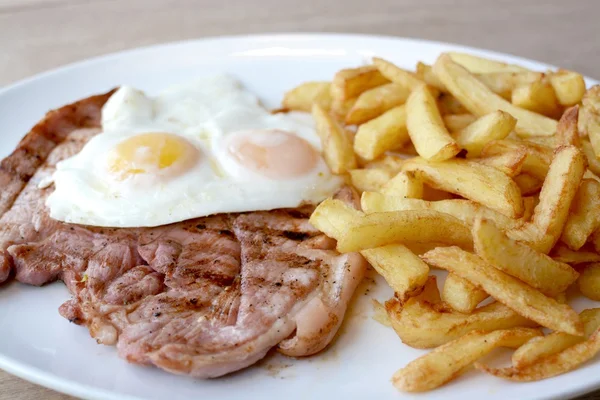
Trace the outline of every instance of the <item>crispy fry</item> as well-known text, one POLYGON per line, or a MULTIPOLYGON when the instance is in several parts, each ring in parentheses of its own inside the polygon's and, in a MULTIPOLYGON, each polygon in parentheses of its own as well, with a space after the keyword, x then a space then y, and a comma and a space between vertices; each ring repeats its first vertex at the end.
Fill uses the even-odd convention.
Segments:
POLYGON ((521 315, 549 328, 576 335, 583 335, 583 326, 577 314, 567 305, 559 303, 552 298, 546 296, 515 278, 484 262, 480 257, 462 250, 457 247, 440 247, 426 253, 422 257, 428 264, 440 268, 446 269, 468 280, 473 284, 481 288, 497 300, 508 306, 521 315))
POLYGON ((511 100, 512 104, 522 108, 528 110, 553 118, 558 118, 563 110, 559 103, 553 88, 549 81, 545 79, 541 79, 536 81, 516 87, 512 92, 511 100))
POLYGON ((532 195, 540 191, 540 190, 544 182, 526 173, 522 173, 512 178, 519 188, 521 192, 522 196, 532 195))
POLYGON ((331 238, 338 239, 348 226, 356 219, 360 218, 363 214, 340 200, 330 199, 326 199, 315 209, 310 218, 309 221, 313 226, 331 238))
POLYGON ((369 169, 373 168, 384 169, 388 171, 393 174, 396 174, 401 171, 402 166, 405 159, 392 155, 387 154, 367 163, 363 168, 369 169))
POLYGON ((488 166, 493 167, 501 171, 510 177, 515 177, 521 173, 523 165, 527 158, 527 151, 523 148, 515 149, 515 150, 494 156, 482 158, 475 158, 470 160, 488 166))
POLYGON ((585 94, 582 100, 582 107, 580 111, 580 127, 584 134, 588 136, 596 157, 600 157, 600 85, 596 85, 589 89, 585 94))
POLYGON ((410 140, 407 129, 407 119, 405 106, 401 105, 393 108, 387 111, 378 117, 367 122, 359 126, 354 142, 354 151, 361 157, 367 160, 373 160, 380 156, 385 152, 399 147, 406 143, 410 140))
POLYGON ((455 97, 474 115, 481 116, 497 110, 505 111, 517 119, 516 132, 521 136, 549 136, 555 134, 557 122, 552 119, 515 106, 493 92, 464 68, 457 64, 447 55, 442 54, 434 65, 434 72, 444 84, 450 93, 455 97))
POLYGON ((572 145, 577 147, 581 147, 581 141, 578 130, 579 106, 573 106, 565 111, 561 117, 557 126, 556 141, 556 146, 563 146, 572 145))
POLYGON ((488 294, 466 280, 454 274, 449 273, 444 283, 441 295, 443 301, 455 310, 464 313, 471 313, 476 308, 479 303, 488 298, 488 294))
POLYGON ((446 91, 445 87, 441 81, 437 77, 433 72, 432 66, 422 63, 423 62, 418 62, 416 66, 416 76, 427 84, 437 89, 442 92, 446 91))
POLYGON ((467 150, 467 157, 476 157, 480 155, 481 151, 487 143, 493 140, 498 140, 506 138, 514 128, 516 124, 516 120, 508 113, 501 111, 496 111, 482 117, 453 135, 454 138, 460 147, 467 150))
POLYGON ((389 83, 367 90, 360 95, 346 116, 345 122, 349 125, 359 125, 375 118, 387 111, 395 107, 405 103, 410 93, 408 89, 396 83, 389 83))
POLYGON ((450 52, 448 54, 454 62, 460 64, 470 72, 473 73, 485 73, 508 72, 528 72, 526 68, 520 66, 492 60, 466 53, 450 52))
POLYGON ((540 253, 526 245, 509 238, 490 221, 483 219, 476 219, 472 229, 475 250, 477 254, 491 265, 508 274, 519 279, 531 286, 550 296, 554 296, 566 290, 577 278, 579 274, 569 265, 554 260, 545 254, 540 253))
POLYGON ((589 237, 600 225, 600 213, 597 212, 600 210, 600 182, 590 179, 584 179, 579 187, 571 204, 570 211, 562 233, 561 240, 573 250, 579 250, 587 241, 589 237))
POLYGON ((382 193, 388 196, 393 196, 405 198, 423 198, 423 183, 410 172, 399 172, 397 175, 386 183, 381 190, 382 193))
POLYGON ((372 317, 374 320, 385 326, 390 327, 392 326, 391 322, 388 316, 384 305, 378 301, 374 299, 372 299, 373 309, 374 309, 374 313, 372 317))
POLYGON ((373 60, 373 64, 381 73, 385 77, 389 80, 402 86, 411 91, 424 84, 424 82, 418 78, 415 74, 399 67, 390 62, 374 56, 373 60))
POLYGON ((422 85, 413 90, 408 99, 406 105, 406 124, 408 129, 408 133, 419 155, 429 160, 436 161, 441 161, 454 157, 460 150, 455 140, 451 137, 446 129, 434 99, 426 85, 422 85))
POLYGON ((316 123, 316 130, 320 137, 323 149, 323 153, 325 161, 333 173, 340 174, 347 172, 348 170, 356 168, 356 159, 352 147, 352 142, 341 126, 327 113, 316 103, 311 111, 316 123))
POLYGON ((592 146, 588 138, 581 140, 581 149, 585 155, 588 162, 588 167, 595 175, 600 175, 600 158, 596 157, 592 146))
POLYGON ((448 93, 442 93, 437 100, 437 104, 441 115, 450 115, 465 114, 470 113, 455 97, 448 93))
POLYGON ((345 100, 333 98, 331 104, 331 115, 340 123, 344 122, 347 114, 352 108, 357 101, 357 97, 353 97, 345 100))
POLYGON ((346 100, 357 97, 365 91, 390 82, 384 77, 375 66, 370 65, 355 68, 343 69, 336 73, 331 85, 331 95, 333 99, 346 100))
POLYGON ((432 187, 456 194, 479 203, 513 218, 520 218, 523 214, 523 202, 519 188, 508 176, 495 168, 484 165, 471 161, 457 159, 434 163, 428 163, 421 159, 407 160, 403 167, 403 171, 413 171, 417 177, 432 187))
POLYGON ((478 119, 474 115, 469 113, 463 114, 447 114, 442 116, 443 120, 446 127, 450 132, 455 132, 460 130, 466 127, 470 124, 476 121, 478 119))
POLYGON ((585 82, 582 75, 572 71, 564 70, 560 70, 549 75, 550 82, 555 92, 559 102, 561 105, 569 107, 579 103, 583 98, 586 88, 585 82))
POLYGON ((500 330, 491 332, 481 331, 473 331, 460 338, 456 339, 437 348, 425 355, 413 361, 395 373, 392 379, 394 386, 398 389, 409 392, 420 392, 430 390, 442 385, 459 375, 478 359, 482 357, 498 347, 507 347, 516 348, 534 337, 538 337, 542 334, 538 329, 524 328, 514 328, 507 330, 500 330))
POLYGON ((600 263, 595 263, 586 266, 583 270, 577 282, 579 289, 582 294, 588 298, 596 301, 600 301, 600 263))
POLYGON ((600 262, 600 254, 597 253, 584 248, 580 248, 579 250, 575 251, 570 249, 566 246, 559 243, 552 251, 551 254, 552 258, 558 261, 571 265, 577 265, 589 263, 593 263, 600 262))
POLYGON ((324 110, 330 110, 332 99, 330 94, 331 82, 306 82, 296 87, 285 93, 282 104, 285 109, 292 110, 311 112, 313 104, 316 103, 320 105, 324 110))
POLYGON ((527 157, 522 167, 523 172, 541 180, 545 179, 551 162, 553 158, 553 149, 542 145, 516 140, 505 139, 503 140, 497 140, 489 142, 481 151, 481 155, 485 157, 495 155, 503 154, 507 152, 524 149, 527 153, 527 157))
POLYGON ((352 185, 360 192, 367 191, 375 191, 379 190, 390 180, 393 175, 390 171, 383 169, 377 169, 373 168, 371 169, 354 169, 349 171, 352 185))
POLYGON ((496 72, 476 74, 477 79, 486 85, 490 90, 504 98, 510 100, 514 90, 520 86, 529 84, 533 82, 541 80, 544 77, 543 73, 530 71, 517 72, 502 71, 496 72))

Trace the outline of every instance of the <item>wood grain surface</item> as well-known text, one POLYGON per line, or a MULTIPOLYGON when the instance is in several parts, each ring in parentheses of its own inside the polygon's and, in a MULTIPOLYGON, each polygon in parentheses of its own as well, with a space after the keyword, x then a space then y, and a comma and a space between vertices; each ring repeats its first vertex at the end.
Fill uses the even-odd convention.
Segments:
MULTIPOLYGON (((157 43, 210 36, 278 32, 344 32, 394 35, 459 43, 514 54, 576 70, 594 78, 600 78, 600 53, 598 44, 600 0, 367 0, 87 0, 0 0, 0 86, 67 63, 119 50, 157 43)), ((0 371, 0 400, 65 400, 71 398, 26 382, 0 371)), ((583 396, 580 400, 600 399, 600 391, 583 396)))

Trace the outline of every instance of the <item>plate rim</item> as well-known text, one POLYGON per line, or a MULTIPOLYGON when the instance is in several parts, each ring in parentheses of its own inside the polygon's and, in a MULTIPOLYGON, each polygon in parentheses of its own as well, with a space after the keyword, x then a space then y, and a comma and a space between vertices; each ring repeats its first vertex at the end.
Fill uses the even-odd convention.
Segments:
MULTIPOLYGON (((51 78, 54 74, 66 72, 92 64, 134 54, 138 52, 155 51, 176 46, 185 46, 193 43, 230 42, 245 41, 250 40, 267 43, 275 41, 287 42, 292 41, 304 42, 327 39, 332 40, 350 41, 356 39, 371 41, 394 41, 417 44, 432 45, 442 47, 450 47, 460 51, 483 54, 503 60, 509 58, 518 63, 535 63, 546 68, 559 68, 547 63, 503 52, 472 46, 449 42, 410 37, 387 35, 334 32, 307 32, 303 33, 285 32, 260 34, 244 34, 200 37, 127 48, 119 51, 98 55, 58 66, 15 81, 0 87, 0 99, 5 96, 37 81, 51 78)), ((71 380, 43 370, 0 353, 0 369, 23 380, 72 396, 91 399, 104 399, 117 397, 124 400, 144 400, 140 397, 123 394, 71 380)), ((540 399, 559 399, 578 396, 600 388, 600 376, 598 380, 548 396, 540 397, 540 399)), ((591 84, 598 84, 597 80, 585 75, 586 83, 591 84)))

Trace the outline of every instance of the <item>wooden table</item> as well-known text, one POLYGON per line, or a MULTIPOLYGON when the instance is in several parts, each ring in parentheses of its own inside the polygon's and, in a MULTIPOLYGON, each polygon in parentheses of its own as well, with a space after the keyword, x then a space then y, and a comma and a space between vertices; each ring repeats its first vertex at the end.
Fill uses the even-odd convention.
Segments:
MULTIPOLYGON (((395 35, 453 42, 510 53, 577 70, 591 77, 600 78, 600 54, 597 44, 600 0, 566 0, 457 0, 451 1, 429 0, 190 0, 0 0, 0 86, 48 69, 92 56, 148 44, 208 36, 273 32, 345 32, 395 35)), ((71 398, 23 381, 0 371, 0 400, 35 400, 42 399, 63 400, 71 398)), ((581 397, 586 400, 600 399, 600 392, 581 397)))

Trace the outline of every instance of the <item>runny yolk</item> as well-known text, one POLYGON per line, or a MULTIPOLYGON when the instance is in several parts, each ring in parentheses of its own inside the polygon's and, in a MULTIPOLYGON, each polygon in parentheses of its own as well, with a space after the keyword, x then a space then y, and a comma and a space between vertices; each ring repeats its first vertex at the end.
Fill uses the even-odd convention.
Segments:
POLYGON ((153 174, 165 172, 171 175, 186 169, 198 158, 198 151, 190 142, 179 136, 166 133, 144 133, 124 140, 116 145, 108 155, 108 168, 110 172, 124 178, 129 175, 142 174, 153 174))
POLYGON ((229 142, 228 151, 240 164, 271 179, 282 179, 299 177, 313 170, 320 156, 312 145, 305 140, 288 132, 279 130, 258 130, 256 131, 246 131, 237 135, 229 142))

